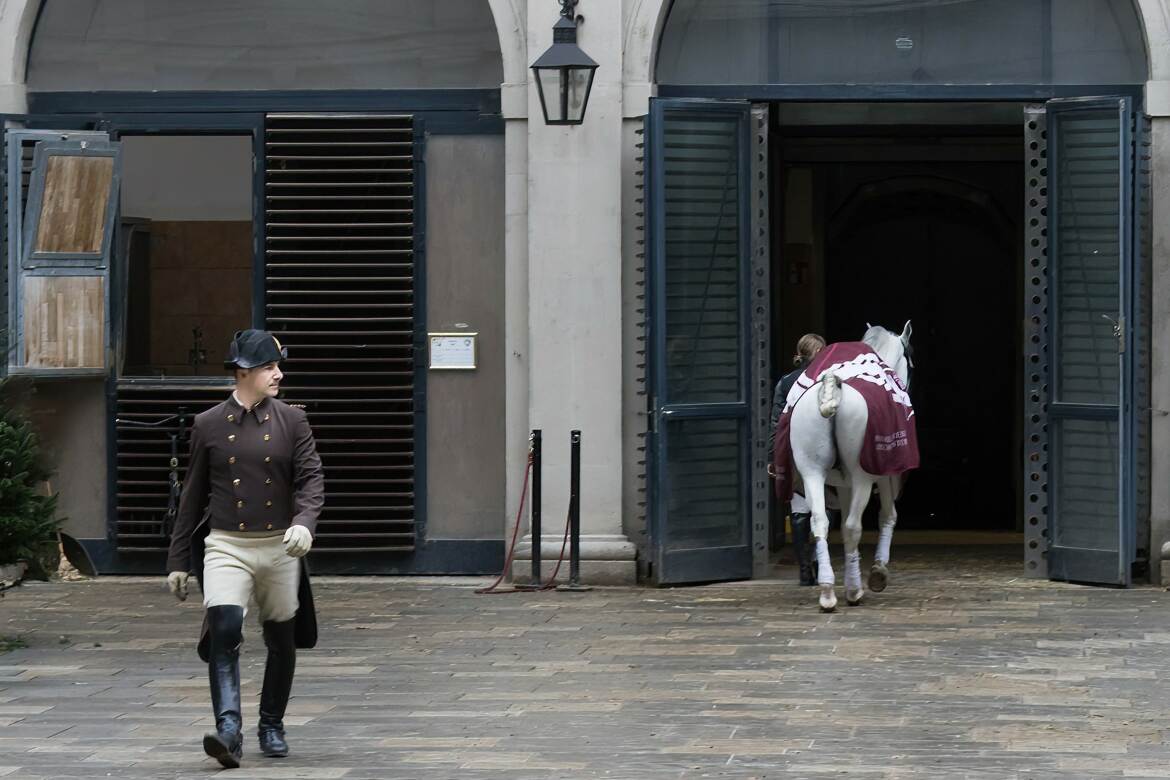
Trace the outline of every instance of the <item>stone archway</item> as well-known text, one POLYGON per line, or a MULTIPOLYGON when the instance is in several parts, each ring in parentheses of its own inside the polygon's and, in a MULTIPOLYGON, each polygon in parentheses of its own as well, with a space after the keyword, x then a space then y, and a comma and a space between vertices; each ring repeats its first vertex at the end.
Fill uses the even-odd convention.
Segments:
MULTIPOLYGON (((646 96, 652 95, 657 50, 664 24, 671 5, 671 0, 629 0, 624 46, 623 79, 628 91, 647 84, 646 96)), ((1170 0, 1133 0, 1144 34, 1148 59, 1150 84, 1147 89, 1165 93, 1165 106, 1170 110, 1170 0)), ((627 115, 632 115, 638 106, 632 105, 627 108, 627 115)), ((1152 94, 1149 102, 1155 102, 1152 94)))
POLYGON ((24 112, 27 106, 25 93, 26 67, 28 54, 36 21, 42 0, 7 0, 0 5, 0 109, 16 113, 24 112))
POLYGON ((522 0, 488 0, 494 19, 503 61, 504 80, 501 86, 501 98, 502 110, 506 118, 524 118, 527 114, 527 90, 528 72, 526 11, 522 0))
POLYGON ((623 52, 623 81, 624 89, 623 110, 626 117, 642 116, 646 113, 648 98, 654 94, 655 59, 662 31, 672 0, 631 0, 627 4, 627 17, 624 29, 623 52))
MULTIPOLYGON (((0 111, 18 113, 26 111, 26 69, 30 47, 43 0, 0 0, 0 111)), ((495 23, 503 61, 504 82, 501 86, 503 93, 518 92, 521 98, 512 100, 505 96, 506 114, 523 118, 527 112, 526 88, 527 83, 526 3, 521 0, 488 0, 495 23)))

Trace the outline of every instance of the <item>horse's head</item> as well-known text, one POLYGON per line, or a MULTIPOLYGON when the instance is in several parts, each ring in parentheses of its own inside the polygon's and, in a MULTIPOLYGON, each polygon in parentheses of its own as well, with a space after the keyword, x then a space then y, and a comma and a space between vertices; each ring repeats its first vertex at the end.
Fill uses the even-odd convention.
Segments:
POLYGON ((913 362, 913 349, 910 342, 912 331, 911 323, 908 319, 900 336, 881 326, 874 326, 867 324, 867 330, 862 341, 872 347, 886 365, 890 366, 909 392, 913 362))

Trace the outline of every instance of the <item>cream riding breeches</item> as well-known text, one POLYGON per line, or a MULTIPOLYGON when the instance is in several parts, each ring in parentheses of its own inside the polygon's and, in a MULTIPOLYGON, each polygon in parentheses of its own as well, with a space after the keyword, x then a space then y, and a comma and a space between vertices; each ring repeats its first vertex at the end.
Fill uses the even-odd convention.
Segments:
POLYGON ((204 591, 204 607, 235 605, 245 607, 245 612, 253 598, 258 606, 260 620, 282 622, 294 617, 298 607, 297 595, 300 575, 300 561, 284 552, 283 533, 264 535, 212 530, 205 540, 203 587, 204 591))

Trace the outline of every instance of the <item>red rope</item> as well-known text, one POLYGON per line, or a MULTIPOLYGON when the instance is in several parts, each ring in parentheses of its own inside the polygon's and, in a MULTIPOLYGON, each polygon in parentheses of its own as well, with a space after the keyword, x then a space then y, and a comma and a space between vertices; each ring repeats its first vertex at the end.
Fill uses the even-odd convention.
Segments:
POLYGON ((555 588, 555 581, 564 559, 565 550, 569 535, 571 516, 567 514, 565 527, 560 554, 556 565, 550 577, 539 589, 543 591, 555 588))
MULTIPOLYGON (((474 593, 481 595, 497 595, 526 592, 551 590, 555 588, 555 581, 563 562, 569 535, 571 517, 567 514, 561 549, 556 565, 550 578, 546 581, 533 588, 525 588, 497 589, 510 570, 513 560, 518 534, 528 492, 529 480, 533 465, 533 455, 530 450, 528 457, 519 506, 511 540, 502 571, 493 583, 485 588, 476 589, 474 593)), ((541 540, 533 538, 533 545, 539 545, 541 540)))
POLYGON ((528 489, 529 479, 533 464, 533 455, 531 450, 528 455, 521 496, 511 541, 501 573, 492 584, 485 588, 477 589, 473 592, 481 595, 485 594, 517 592, 516 590, 498 591, 496 589, 504 579, 509 571, 513 558, 528 489))

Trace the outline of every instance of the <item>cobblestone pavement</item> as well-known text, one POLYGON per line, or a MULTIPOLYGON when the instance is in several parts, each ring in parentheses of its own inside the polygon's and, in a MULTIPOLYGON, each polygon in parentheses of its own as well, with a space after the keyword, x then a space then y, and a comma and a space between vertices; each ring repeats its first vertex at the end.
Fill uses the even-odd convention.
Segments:
MULTIPOLYGON (((859 607, 821 615, 813 591, 782 580, 675 589, 596 589, 591 592, 477 597, 470 580, 330 579, 316 582, 323 631, 319 649, 303 652, 287 723, 294 755, 284 760, 260 758, 252 735, 264 654, 256 628, 249 626, 243 671, 248 733, 244 766, 230 777, 308 780, 387 778, 821 778, 1109 778, 1170 777, 1167 723, 1170 706, 1170 594, 1156 588, 1100 589, 1022 580, 1016 560, 971 552, 940 562, 903 548, 890 589, 859 607)), ((192 648, 200 614, 197 602, 175 607, 160 579, 115 578, 85 583, 28 584, 0 598, 0 636, 21 636, 28 646, 0 654, 0 778, 199 778, 220 771, 200 750, 200 733, 211 727, 205 673, 192 648)))

